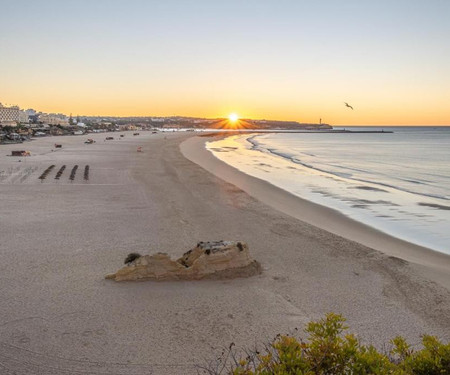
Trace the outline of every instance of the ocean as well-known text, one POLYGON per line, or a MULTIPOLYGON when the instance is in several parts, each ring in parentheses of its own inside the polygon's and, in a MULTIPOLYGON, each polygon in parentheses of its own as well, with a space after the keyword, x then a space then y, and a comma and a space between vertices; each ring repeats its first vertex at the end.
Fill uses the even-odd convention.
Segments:
POLYGON ((442 252, 450 254, 450 127, 346 127, 347 130, 388 130, 394 133, 280 133, 254 134, 242 133, 217 141, 208 142, 207 147, 216 157, 243 172, 266 181, 299 197, 339 211, 347 216, 398 238, 442 252))

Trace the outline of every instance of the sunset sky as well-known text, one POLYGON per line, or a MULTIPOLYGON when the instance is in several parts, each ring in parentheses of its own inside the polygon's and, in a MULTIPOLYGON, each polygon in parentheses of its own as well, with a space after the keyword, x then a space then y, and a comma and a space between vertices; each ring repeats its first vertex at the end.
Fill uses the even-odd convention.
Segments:
POLYGON ((147 1, 143 0, 42 0, 38 1, 0 0, 0 102, 43 111, 78 115, 157 116, 179 115, 205 117, 226 117, 232 111, 245 118, 291 120, 303 122, 325 122, 335 125, 365 124, 370 125, 450 125, 450 0, 335 0, 214 1, 186 0, 147 1), (350 103, 354 110, 345 107, 344 102, 350 103))

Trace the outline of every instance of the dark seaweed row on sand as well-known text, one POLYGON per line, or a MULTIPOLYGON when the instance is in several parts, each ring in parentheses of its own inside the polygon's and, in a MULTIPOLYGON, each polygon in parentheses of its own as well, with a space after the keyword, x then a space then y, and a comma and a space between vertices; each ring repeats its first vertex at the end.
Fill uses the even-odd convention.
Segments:
POLYGON ((50 172, 55 166, 56 165, 52 165, 50 166, 40 175, 39 179, 44 180, 50 172))
POLYGON ((63 165, 58 171, 55 177, 55 179, 58 179, 59 180, 64 171, 66 167, 66 165, 63 165))
MULTIPOLYGON (((40 180, 45 180, 48 175, 55 167, 55 165, 50 165, 39 177, 40 180)), ((55 176, 55 179, 58 180, 60 179, 66 168, 66 165, 63 165, 58 171, 55 176)), ((72 182, 75 178, 78 166, 79 165, 75 165, 72 169, 69 178, 72 182)), ((89 179, 90 166, 86 164, 84 171, 84 180, 88 181, 89 179)))
POLYGON ((75 178, 78 167, 78 165, 76 165, 72 168, 69 179, 73 181, 75 178))

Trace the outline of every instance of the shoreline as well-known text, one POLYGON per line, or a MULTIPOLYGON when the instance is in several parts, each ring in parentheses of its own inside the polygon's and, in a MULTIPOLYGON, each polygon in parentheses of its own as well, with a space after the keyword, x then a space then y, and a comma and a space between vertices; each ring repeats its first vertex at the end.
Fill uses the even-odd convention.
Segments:
POLYGON ((105 142, 105 135, 94 135, 95 144, 84 144, 85 137, 55 137, 37 140, 29 144, 31 157, 12 158, 7 155, 14 146, 6 146, 0 154, 0 187, 1 191, 0 260, 2 267, 0 353, 3 368, 17 374, 49 373, 58 368, 60 372, 173 375, 197 374, 196 367, 215 357, 233 342, 240 348, 247 348, 298 328, 300 337, 306 323, 321 318, 328 312, 342 314, 353 332, 364 342, 380 348, 399 334, 416 346, 423 334, 435 335, 447 342, 450 338, 450 291, 423 274, 424 267, 394 258, 292 217, 252 197, 237 186, 218 177, 183 156, 179 145, 193 135, 176 133, 131 135, 105 142), (222 280, 117 283, 104 277, 122 267, 125 258, 131 251, 149 255, 160 251, 176 258, 200 241, 222 240, 244 241, 248 244, 251 256, 262 265, 262 274, 253 277, 222 280), (51 165, 55 165, 44 180, 38 179, 51 165), (89 179, 85 181, 83 171, 89 165, 89 179), (70 176, 76 164, 79 170, 71 181, 70 176), (65 164, 65 170, 59 179, 54 178, 65 164), (54 142, 62 143, 62 148, 54 149, 54 142))
MULTIPOLYGON (((210 138, 206 135, 189 138, 180 144, 180 149, 184 156, 216 176, 240 188, 253 197, 273 208, 300 220, 332 233, 374 249, 390 256, 396 257, 418 265, 423 266, 427 277, 450 290, 450 255, 400 239, 350 218, 336 210, 309 201, 294 195, 268 182, 246 174, 218 159, 211 152, 206 149, 205 144, 210 138)), ((212 137, 216 136, 225 137, 224 135, 211 134, 212 137)))

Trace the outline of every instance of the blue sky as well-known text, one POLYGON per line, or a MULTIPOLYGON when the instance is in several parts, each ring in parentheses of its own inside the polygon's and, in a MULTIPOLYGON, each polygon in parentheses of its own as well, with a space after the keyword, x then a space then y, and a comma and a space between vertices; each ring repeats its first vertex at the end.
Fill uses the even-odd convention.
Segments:
POLYGON ((180 114, 213 117, 236 111, 245 117, 289 119, 310 122, 324 116, 331 123, 390 124, 450 124, 450 78, 450 1, 344 1, 103 1, 0 1, 0 97, 0 101, 44 110, 92 114, 142 115, 146 114, 163 115, 180 114), (342 107, 343 100, 350 102, 359 110, 351 114, 342 107))

